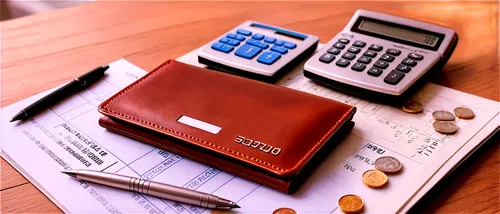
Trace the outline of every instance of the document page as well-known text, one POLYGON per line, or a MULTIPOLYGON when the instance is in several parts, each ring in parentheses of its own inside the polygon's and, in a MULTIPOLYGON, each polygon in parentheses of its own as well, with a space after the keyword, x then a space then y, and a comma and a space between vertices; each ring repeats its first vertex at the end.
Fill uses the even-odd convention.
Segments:
MULTIPOLYGON (((110 64, 107 76, 86 90, 72 96, 28 121, 9 123, 10 117, 51 90, 2 108, 2 133, 2 156, 32 182, 65 212, 100 213, 210 213, 210 210, 145 195, 75 180, 59 171, 71 169, 91 169, 143 178, 213 194, 236 202, 243 208, 232 211, 243 213, 270 213, 281 207, 289 207, 301 213, 324 213, 341 212, 337 205, 338 199, 345 194, 356 194, 364 200, 366 212, 399 212, 443 165, 479 131, 498 114, 499 103, 432 84, 425 86, 414 98, 426 106, 423 114, 407 114, 396 108, 372 103, 342 94, 318 85, 303 77, 300 65, 277 83, 281 85, 354 105, 358 109, 354 119, 356 124, 353 130, 315 171, 297 193, 288 195, 172 153, 106 130, 98 125, 99 114, 96 108, 101 102, 145 74, 143 70, 124 60, 119 60, 110 64), (401 173, 389 176, 389 184, 383 188, 373 189, 363 184, 361 177, 366 170, 374 169, 373 162, 380 156, 393 156, 400 160, 404 167, 401 173), (460 105, 473 109, 477 117, 471 120, 456 120, 460 130, 452 135, 442 135, 433 130, 431 112, 438 109, 449 110, 460 105)), ((197 62, 197 54, 195 50, 177 60, 200 66, 197 62)))

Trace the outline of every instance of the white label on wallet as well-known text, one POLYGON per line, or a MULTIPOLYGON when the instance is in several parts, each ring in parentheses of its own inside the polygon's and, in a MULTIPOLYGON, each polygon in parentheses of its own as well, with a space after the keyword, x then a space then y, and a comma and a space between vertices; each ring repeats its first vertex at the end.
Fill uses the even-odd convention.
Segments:
POLYGON ((177 121, 184 124, 209 132, 213 134, 217 134, 222 128, 206 122, 202 121, 183 115, 177 121))

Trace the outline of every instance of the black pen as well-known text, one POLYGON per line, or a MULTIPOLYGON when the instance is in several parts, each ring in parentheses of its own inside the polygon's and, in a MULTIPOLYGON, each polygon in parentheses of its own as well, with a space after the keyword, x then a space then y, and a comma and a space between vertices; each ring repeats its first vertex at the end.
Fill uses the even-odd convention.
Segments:
POLYGON ((22 110, 14 116, 10 122, 21 120, 25 120, 33 116, 43 110, 55 104, 71 95, 84 89, 96 82, 104 76, 104 72, 110 67, 107 65, 105 66, 100 66, 77 78, 53 92, 30 105, 22 110))

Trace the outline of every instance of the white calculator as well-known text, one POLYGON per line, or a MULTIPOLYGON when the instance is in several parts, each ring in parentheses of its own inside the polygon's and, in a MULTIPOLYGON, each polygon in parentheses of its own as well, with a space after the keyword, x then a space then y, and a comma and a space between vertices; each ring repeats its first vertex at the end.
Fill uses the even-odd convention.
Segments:
POLYGON ((450 57, 458 42, 458 37, 453 29, 419 21, 395 16, 366 10, 358 10, 344 29, 323 46, 318 52, 307 61, 304 67, 304 73, 306 77, 340 91, 377 101, 397 103, 402 101, 412 94, 423 84, 429 71, 440 70, 450 57))
POLYGON ((278 78, 311 55, 316 50, 318 43, 318 37, 278 27, 252 21, 245 21, 245 22, 210 42, 203 47, 198 54, 198 62, 221 71, 267 82, 275 82, 278 78))

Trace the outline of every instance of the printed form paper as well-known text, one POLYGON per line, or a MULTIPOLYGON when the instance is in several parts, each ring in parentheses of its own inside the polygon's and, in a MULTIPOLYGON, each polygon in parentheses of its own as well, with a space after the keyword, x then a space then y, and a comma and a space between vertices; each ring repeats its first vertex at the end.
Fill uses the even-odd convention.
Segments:
MULTIPOLYGON (((320 86, 303 77, 300 66, 277 83, 281 85, 354 105, 358 108, 354 120, 356 124, 352 132, 315 171, 297 193, 288 195, 219 170, 106 130, 98 125, 99 114, 96 108, 101 102, 145 74, 143 70, 122 59, 111 63, 106 77, 94 85, 25 122, 9 123, 9 117, 50 91, 33 96, 2 109, 2 156, 24 175, 65 212, 102 213, 209 213, 210 210, 140 194, 75 180, 59 172, 68 169, 91 169, 137 177, 170 184, 213 194, 236 202, 243 208, 232 211, 244 213, 270 213, 278 208, 289 207, 301 213, 341 213, 337 206, 338 199, 345 194, 356 194, 364 199, 366 212, 396 212, 406 210, 420 191, 447 162, 457 152, 488 123, 498 126, 498 102, 485 99, 432 84, 425 86, 415 97, 427 109, 421 114, 407 114, 396 108, 372 103, 345 95, 320 86), (362 183, 361 176, 366 170, 373 169, 373 162, 380 156, 393 156, 400 160, 404 166, 402 173, 389 176, 389 185, 381 189, 372 189, 362 183), (476 117, 471 120, 456 120, 460 128, 455 135, 442 135, 432 130, 432 111, 439 109, 450 110, 458 106, 466 106, 474 110, 476 117)), ((184 62, 197 65, 197 55, 195 50, 178 59, 184 62)))

